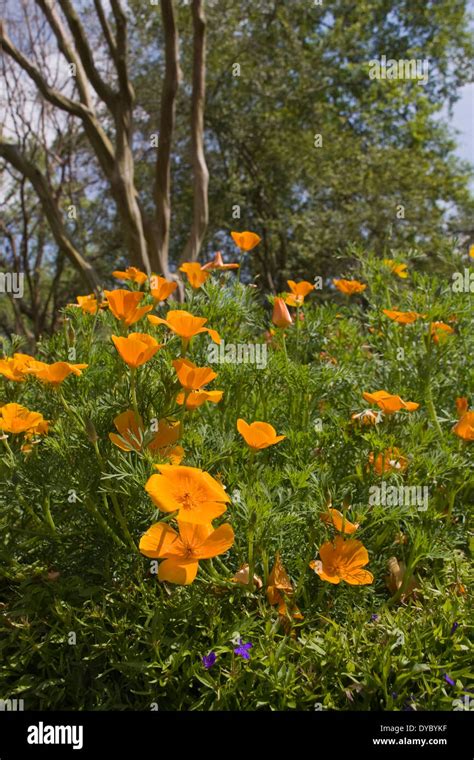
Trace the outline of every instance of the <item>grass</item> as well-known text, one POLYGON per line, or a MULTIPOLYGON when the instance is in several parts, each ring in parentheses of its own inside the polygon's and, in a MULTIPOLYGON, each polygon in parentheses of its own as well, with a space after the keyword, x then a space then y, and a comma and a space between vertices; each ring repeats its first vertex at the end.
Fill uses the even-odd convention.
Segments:
MULTIPOLYGON (((327 286, 307 297, 300 329, 287 329, 286 357, 278 334, 271 339, 265 370, 250 364, 218 364, 213 388, 224 389, 223 400, 186 414, 182 444, 186 453, 183 464, 201 467, 223 483, 232 500, 224 517, 235 530, 235 544, 225 556, 202 562, 194 584, 182 587, 158 582, 151 561, 133 550, 145 530, 164 515, 156 511, 143 487, 153 470, 150 455, 122 452, 109 441, 114 417, 131 406, 130 374, 109 338, 119 327, 110 311, 95 318, 69 306, 63 331, 39 345, 36 358, 89 363, 81 377, 68 377, 57 391, 32 378, 25 383, 2 382, 2 403, 17 401, 52 421, 50 431, 27 457, 11 435, 1 463, 0 530, 0 697, 23 697, 26 709, 292 710, 453 710, 453 701, 474 692, 470 650, 469 586, 472 575, 468 523, 474 500, 473 443, 460 440, 451 430, 456 418, 455 398, 473 394, 472 295, 451 291, 451 274, 466 265, 453 255, 435 276, 410 268, 410 278, 402 281, 375 258, 355 251, 357 278, 369 284, 362 297, 345 298, 327 286), (333 585, 323 581, 307 566, 334 531, 319 518, 329 502, 361 524, 355 536, 367 547, 374 583, 366 586, 333 585), (251 590, 228 580, 248 558, 249 539, 253 545, 255 568, 265 584, 277 550, 293 583, 304 620, 282 621, 262 590, 251 590), (382 451, 395 446, 409 459, 406 472, 385 475, 386 484, 429 487, 428 507, 370 505, 370 489, 382 479, 367 467, 369 453, 382 451), (352 425, 350 415, 367 407, 361 393, 382 388, 421 405, 415 413, 397 412, 375 428, 352 425), (269 421, 286 440, 252 456, 235 428, 237 418, 269 421), (417 580, 416 594, 403 599, 386 585, 390 557, 404 561, 417 580), (429 337, 429 324, 456 315, 455 333, 436 345, 429 337), (427 314, 413 325, 400 326, 383 316, 383 307, 427 314), (239 639, 253 644, 248 662, 233 653, 239 639), (214 650, 216 665, 206 671, 200 658, 214 650)), ((262 343, 272 312, 259 293, 225 275, 208 282, 192 296, 192 313, 205 316, 227 343, 262 343)), ((180 354, 180 342, 162 327, 154 328, 146 319, 130 328, 156 335, 165 347, 136 373, 138 407, 145 421, 176 414, 177 381, 170 361, 180 354)), ((200 366, 208 365, 208 335, 193 338, 188 356, 200 366)), ((4 351, 19 350, 16 336, 4 351)), ((153 312, 165 315, 168 307, 162 305, 153 312)))

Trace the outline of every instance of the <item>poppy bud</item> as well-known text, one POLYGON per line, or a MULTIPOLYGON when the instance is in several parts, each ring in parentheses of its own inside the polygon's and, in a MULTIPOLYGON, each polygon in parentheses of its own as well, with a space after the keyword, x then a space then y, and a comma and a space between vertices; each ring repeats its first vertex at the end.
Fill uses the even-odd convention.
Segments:
POLYGON ((276 326, 281 328, 285 328, 292 324, 293 321, 286 305, 282 298, 275 298, 274 305, 272 317, 272 321, 276 326))
POLYGON ((90 442, 94 444, 96 441, 97 443, 98 437, 97 432, 93 423, 89 418, 86 418, 85 423, 86 434, 90 442))

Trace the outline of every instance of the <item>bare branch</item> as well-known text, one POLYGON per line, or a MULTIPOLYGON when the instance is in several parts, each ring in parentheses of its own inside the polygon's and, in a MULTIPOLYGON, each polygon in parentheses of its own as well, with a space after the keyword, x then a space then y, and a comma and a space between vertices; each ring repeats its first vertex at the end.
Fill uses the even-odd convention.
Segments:
POLYGON ((105 14, 100 0, 94 0, 94 4, 96 11, 103 33, 108 45, 111 55, 115 60, 117 53, 117 46, 115 41, 113 35, 112 31, 105 14))
POLYGON ((104 172, 109 177, 114 173, 114 152, 111 142, 102 128, 94 112, 84 104, 70 99, 57 90, 49 86, 37 68, 15 46, 9 38, 1 23, 0 28, 0 40, 6 53, 27 73, 37 86, 43 97, 53 105, 83 120, 84 128, 104 172))
POLYGON ((54 88, 50 87, 39 71, 28 58, 19 51, 8 36, 4 28, 4 24, 0 22, 0 42, 5 52, 27 73, 37 86, 41 94, 52 104, 80 118, 90 118, 91 114, 89 109, 83 104, 70 99, 54 88))
POLYGON ((74 65, 76 70, 75 77, 81 101, 92 111, 93 105, 88 88, 86 76, 84 69, 73 47, 69 42, 66 31, 58 14, 55 12, 54 7, 49 0, 36 0, 37 5, 39 6, 47 19, 49 24, 55 35, 59 49, 70 63, 74 65))
POLYGON ((85 71, 91 83, 98 95, 109 107, 113 107, 116 98, 116 94, 112 88, 102 79, 94 63, 92 52, 89 46, 85 32, 79 17, 69 0, 58 0, 74 39, 75 46, 80 57, 85 71))
POLYGON ((60 211, 52 195, 45 178, 36 166, 30 162, 16 145, 0 142, 0 156, 6 160, 25 177, 30 181, 41 202, 46 217, 54 237, 58 246, 69 259, 73 265, 80 273, 89 287, 97 293, 100 288, 99 279, 93 267, 81 255, 74 246, 64 226, 60 211))

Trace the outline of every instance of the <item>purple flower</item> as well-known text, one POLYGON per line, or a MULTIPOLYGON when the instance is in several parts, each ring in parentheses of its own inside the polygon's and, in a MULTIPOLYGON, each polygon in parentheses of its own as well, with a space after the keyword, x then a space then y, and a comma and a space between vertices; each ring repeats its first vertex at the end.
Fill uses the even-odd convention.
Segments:
POLYGON ((459 626, 459 624, 458 622, 454 622, 451 629, 450 635, 453 635, 456 630, 459 626))
POLYGON ((249 650, 253 647, 252 643, 248 642, 244 644, 242 643, 242 639, 240 639, 239 645, 234 651, 235 654, 242 657, 243 659, 250 660, 250 655, 249 650))
POLYGON ((455 681, 447 674, 445 672, 444 677, 445 681, 452 686, 456 685, 455 684, 455 681))
POLYGON ((215 663, 216 661, 216 655, 215 653, 211 651, 207 656, 203 656, 202 659, 203 664, 206 669, 210 669, 215 663))
POLYGON ((374 614, 371 615, 371 621, 375 622, 379 619, 379 615, 374 613, 374 614))

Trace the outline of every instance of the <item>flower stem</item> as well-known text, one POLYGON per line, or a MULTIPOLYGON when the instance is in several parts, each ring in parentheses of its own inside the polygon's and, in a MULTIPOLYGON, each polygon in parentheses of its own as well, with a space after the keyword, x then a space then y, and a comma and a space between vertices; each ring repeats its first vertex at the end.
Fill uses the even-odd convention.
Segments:
POLYGON ((51 496, 47 495, 44 500, 43 505, 43 510, 45 518, 46 523, 50 528, 53 534, 57 534, 57 530, 53 520, 50 508, 50 497, 51 496))
POLYGON ((121 549, 125 548, 124 547, 124 543, 117 535, 100 513, 93 503, 91 498, 87 496, 85 503, 87 508, 102 528, 121 549))
MULTIPOLYGON (((254 589, 255 559, 254 549, 255 529, 257 515, 254 507, 253 506, 249 514, 247 534, 248 538, 248 555, 249 575, 248 588, 251 593, 254 589)), ((251 450, 249 458, 249 473, 254 470, 253 466, 255 454, 255 450, 251 450)))
POLYGON ((299 356, 299 345, 300 323, 300 308, 298 305, 296 308, 296 357, 298 360, 299 356))
POLYGON ((184 422, 186 411, 186 403, 191 391, 187 390, 183 390, 184 395, 183 402, 179 417, 179 426, 180 438, 182 438, 184 433, 184 422))
POLYGON ((6 434, 5 433, 2 439, 5 447, 8 453, 11 460, 11 466, 15 466, 15 458, 12 450, 8 442, 6 434))
POLYGON ((287 351, 285 333, 283 328, 282 333, 282 343, 285 359, 285 360, 287 367, 289 362, 288 359, 288 355, 287 351))
POLYGON ((431 373, 432 363, 431 359, 432 351, 431 322, 429 323, 427 339, 426 370, 425 399, 426 407, 432 422, 438 434, 441 444, 444 444, 443 433, 437 415, 432 396, 431 379, 431 373))
POLYGON ((140 418, 138 407, 137 397, 136 390, 136 368, 131 367, 130 387, 130 391, 132 404, 137 420, 140 418))

